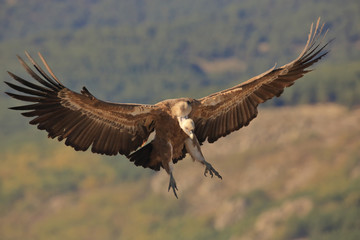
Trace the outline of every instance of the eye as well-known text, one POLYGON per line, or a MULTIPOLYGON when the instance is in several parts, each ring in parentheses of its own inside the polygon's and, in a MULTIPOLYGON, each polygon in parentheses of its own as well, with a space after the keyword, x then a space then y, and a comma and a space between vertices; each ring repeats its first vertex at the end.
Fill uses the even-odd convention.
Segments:
POLYGON ((190 105, 192 103, 188 100, 187 99, 187 104, 190 105))

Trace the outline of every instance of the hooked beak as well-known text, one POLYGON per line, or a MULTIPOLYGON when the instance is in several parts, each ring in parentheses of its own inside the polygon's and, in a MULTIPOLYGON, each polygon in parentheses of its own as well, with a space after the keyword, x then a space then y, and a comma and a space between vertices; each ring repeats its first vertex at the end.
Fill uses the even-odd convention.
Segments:
POLYGON ((194 135, 192 131, 191 130, 189 136, 192 140, 194 137, 194 135))

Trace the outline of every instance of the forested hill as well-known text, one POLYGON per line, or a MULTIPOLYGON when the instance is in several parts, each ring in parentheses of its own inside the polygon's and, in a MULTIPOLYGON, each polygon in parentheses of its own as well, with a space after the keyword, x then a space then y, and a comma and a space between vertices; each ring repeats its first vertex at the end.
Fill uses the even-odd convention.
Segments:
POLYGON ((24 73, 16 59, 15 54, 22 54, 25 49, 34 55, 38 51, 42 52, 55 72, 63 82, 76 90, 85 85, 99 97, 113 101, 142 102, 152 103, 170 97, 188 96, 199 97, 235 84, 266 70, 275 64, 282 65, 295 58, 305 43, 311 22, 316 21, 320 15, 330 30, 327 39, 337 38, 331 46, 331 54, 316 67, 316 71, 297 83, 295 87, 288 89, 282 98, 272 102, 272 104, 295 104, 299 103, 332 101, 348 105, 354 105, 360 103, 360 69, 360 3, 356 0, 339 1, 335 0, 302 1, 270 0, 219 1, 215 0, 133 1, 108 0, 104 1, 89 0, 73 1, 69 0, 59 1, 30 0, 26 1, 10 0, 0 0, 0 53, 1 79, 8 80, 5 70, 10 70, 17 73, 24 73))

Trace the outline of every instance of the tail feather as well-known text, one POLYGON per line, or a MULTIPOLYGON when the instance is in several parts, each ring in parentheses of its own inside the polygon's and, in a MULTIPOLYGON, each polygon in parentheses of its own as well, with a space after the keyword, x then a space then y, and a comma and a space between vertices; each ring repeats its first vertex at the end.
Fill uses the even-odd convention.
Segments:
POLYGON ((155 165, 151 164, 151 160, 150 158, 153 147, 152 142, 150 142, 143 147, 139 149, 133 153, 128 156, 128 158, 132 163, 133 161, 136 166, 141 166, 145 168, 150 168, 154 170, 159 171, 161 166, 161 163, 159 163, 155 165))

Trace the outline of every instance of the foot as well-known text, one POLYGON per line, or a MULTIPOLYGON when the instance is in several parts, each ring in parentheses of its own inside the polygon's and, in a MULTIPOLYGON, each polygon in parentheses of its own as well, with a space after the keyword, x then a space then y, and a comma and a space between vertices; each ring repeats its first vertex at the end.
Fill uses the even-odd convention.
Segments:
POLYGON ((170 178, 168 190, 169 192, 171 187, 173 191, 176 198, 178 198, 176 191, 177 189, 178 191, 175 180, 172 173, 170 173, 170 178))
POLYGON ((204 176, 207 176, 207 173, 209 173, 211 177, 211 179, 214 175, 221 179, 222 179, 221 175, 214 169, 210 163, 206 162, 204 163, 205 165, 205 169, 204 176))

